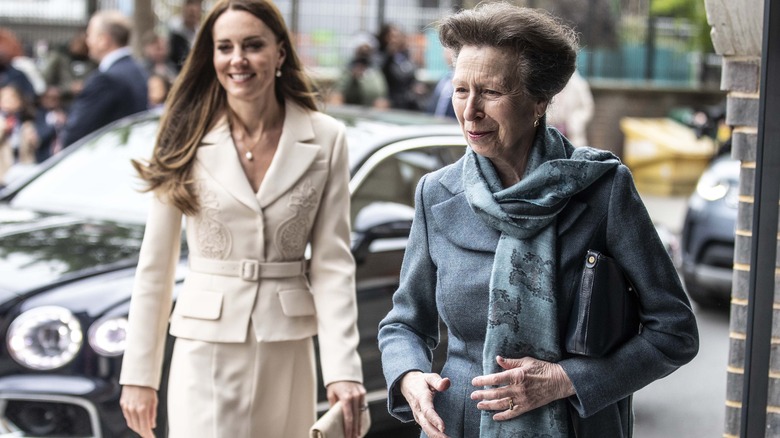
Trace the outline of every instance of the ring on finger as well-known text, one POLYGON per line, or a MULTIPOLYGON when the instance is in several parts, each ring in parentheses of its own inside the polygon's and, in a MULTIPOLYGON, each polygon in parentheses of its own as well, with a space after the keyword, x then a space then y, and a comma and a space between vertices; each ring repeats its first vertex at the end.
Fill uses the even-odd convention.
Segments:
POLYGON ((514 403, 513 398, 510 397, 509 400, 509 405, 508 410, 513 410, 515 406, 514 403))

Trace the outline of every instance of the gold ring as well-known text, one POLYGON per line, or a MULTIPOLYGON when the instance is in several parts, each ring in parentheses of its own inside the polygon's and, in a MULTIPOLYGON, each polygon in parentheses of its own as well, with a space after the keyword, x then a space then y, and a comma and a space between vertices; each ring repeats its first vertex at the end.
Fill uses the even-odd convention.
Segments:
POLYGON ((509 409, 507 410, 511 410, 510 411, 514 409, 514 403, 512 398, 509 398, 509 409))

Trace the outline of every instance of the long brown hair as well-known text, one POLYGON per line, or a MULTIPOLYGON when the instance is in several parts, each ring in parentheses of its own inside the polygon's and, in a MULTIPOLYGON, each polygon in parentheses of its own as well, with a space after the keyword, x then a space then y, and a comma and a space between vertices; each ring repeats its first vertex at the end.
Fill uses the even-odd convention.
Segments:
POLYGON ((226 93, 217 79, 213 63, 214 44, 212 31, 216 20, 227 10, 237 10, 249 12, 269 27, 283 46, 286 55, 281 68, 282 76, 275 81, 275 96, 281 105, 287 98, 305 108, 316 111, 317 107, 311 81, 303 71, 303 67, 293 47, 288 29, 280 12, 272 2, 265 0, 220 0, 211 10, 200 29, 194 44, 177 79, 172 87, 160 125, 152 158, 148 163, 133 160, 133 165, 140 176, 147 184, 146 191, 150 190, 164 196, 185 214, 196 214, 199 210, 192 170, 198 146, 205 135, 225 113, 227 108, 226 93))

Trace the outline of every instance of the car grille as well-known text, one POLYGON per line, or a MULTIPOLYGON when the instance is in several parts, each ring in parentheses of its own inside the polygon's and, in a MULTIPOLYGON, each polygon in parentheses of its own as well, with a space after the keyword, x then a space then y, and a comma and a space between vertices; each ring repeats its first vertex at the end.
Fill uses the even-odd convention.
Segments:
POLYGON ((25 436, 48 437, 96 437, 89 411, 82 406, 70 403, 33 400, 7 400, 4 415, 5 424, 11 423, 16 431, 21 433, 25 436))
POLYGON ((725 243, 711 243, 706 245, 702 252, 701 261, 702 264, 715 267, 731 269, 733 268, 734 252, 734 245, 725 243))

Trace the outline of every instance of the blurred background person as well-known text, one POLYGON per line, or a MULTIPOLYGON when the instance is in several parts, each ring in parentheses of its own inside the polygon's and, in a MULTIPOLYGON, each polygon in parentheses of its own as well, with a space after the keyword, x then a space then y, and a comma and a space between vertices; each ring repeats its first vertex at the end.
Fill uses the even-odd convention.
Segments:
POLYGON ((131 33, 131 23, 127 17, 120 12, 107 10, 95 13, 90 20, 87 30, 87 43, 90 57, 99 63, 98 70, 89 76, 85 82, 83 90, 76 98, 71 106, 63 132, 62 140, 64 148, 102 126, 128 115, 145 110, 148 106, 147 87, 147 76, 143 68, 132 58, 129 44, 131 33))
POLYGON ((77 31, 66 44, 60 47, 56 47, 49 52, 42 71, 47 86, 55 86, 59 88, 64 107, 68 106, 75 96, 81 92, 86 77, 97 68, 97 64, 90 59, 86 41, 86 31, 77 31))
POLYGON ((195 40, 200 24, 202 16, 202 0, 183 0, 181 11, 178 15, 173 16, 168 23, 169 59, 177 66, 177 70, 180 71, 189 52, 195 40))
POLYGON ((382 108, 388 108, 390 104, 387 92, 387 85, 383 73, 375 66, 377 42, 372 35, 361 34, 356 37, 354 53, 346 68, 337 81, 329 97, 329 102, 333 104, 349 104, 382 108))
POLYGON ((45 91, 46 85, 44 78, 39 68, 38 63, 33 56, 33 46, 20 41, 20 46, 21 50, 17 55, 12 58, 11 63, 12 66, 24 74, 32 86, 35 96, 42 94, 45 91))
POLYGON ((61 145, 59 137, 66 120, 67 114, 63 104, 61 90, 56 86, 49 86, 39 97, 35 117, 35 126, 39 141, 39 146, 36 152, 36 162, 42 162, 61 149, 61 145))
POLYGON ((39 142, 33 121, 34 117, 33 104, 16 85, 6 85, 0 88, 0 186, 8 183, 21 173, 23 167, 36 164, 36 152, 39 142))
POLYGON ((150 75, 147 81, 148 95, 148 106, 150 109, 163 107, 169 93, 172 83, 167 76, 155 73, 150 75))
POLYGON ((576 70, 562 91, 553 99, 548 112, 548 124, 555 127, 569 139, 574 146, 584 146, 589 145, 587 137, 587 129, 594 113, 594 100, 588 83, 576 70))
POLYGON ((443 54, 448 70, 446 74, 439 80, 429 98, 426 111, 436 116, 443 117, 447 117, 455 119, 456 117, 452 103, 453 88, 452 83, 453 72, 452 65, 452 51, 444 47, 443 54))
POLYGON ((142 62, 146 70, 149 75, 160 75, 165 77, 169 82, 173 82, 178 73, 178 66, 169 59, 170 52, 168 42, 164 37, 153 30, 150 30, 142 36, 142 62))
POLYGON ((422 110, 421 102, 426 92, 425 85, 417 80, 416 73, 417 68, 409 56, 406 34, 394 24, 386 24, 381 27, 378 37, 379 43, 379 51, 381 62, 381 69, 386 80, 391 107, 400 109, 415 110, 422 110))
POLYGON ((7 85, 14 85, 27 99, 34 99, 36 94, 32 83, 24 72, 15 67, 12 62, 14 58, 24 55, 21 43, 13 32, 8 29, 0 28, 0 87, 7 85))

